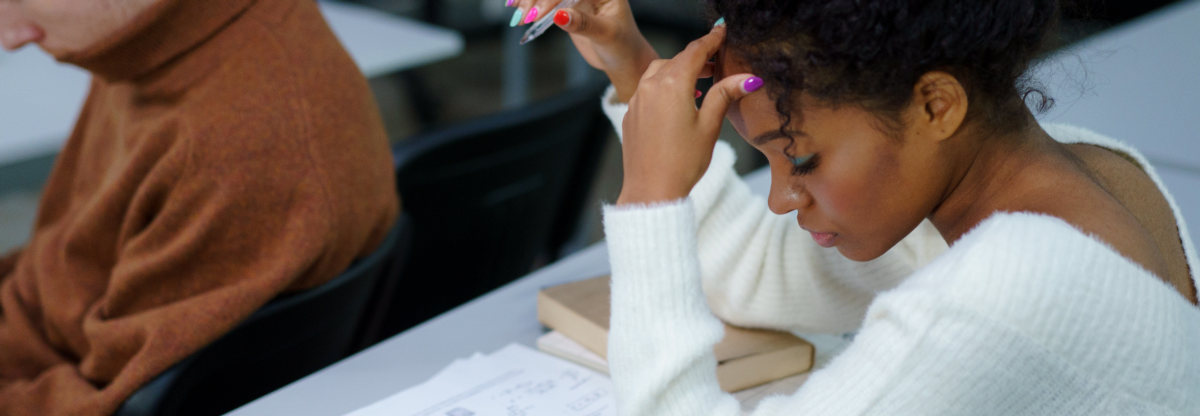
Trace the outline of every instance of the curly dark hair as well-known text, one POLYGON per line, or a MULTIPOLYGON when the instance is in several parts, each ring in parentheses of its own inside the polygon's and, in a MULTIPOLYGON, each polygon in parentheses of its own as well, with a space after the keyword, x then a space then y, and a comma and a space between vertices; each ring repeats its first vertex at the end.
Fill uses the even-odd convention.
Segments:
POLYGON ((966 90, 969 102, 968 120, 981 120, 993 131, 1011 131, 1026 126, 1025 108, 1028 97, 1037 111, 1046 111, 1054 102, 1022 77, 1036 56, 1043 52, 1049 32, 1057 23, 1059 8, 1056 0, 708 0, 711 14, 724 17, 727 26, 726 45, 750 66, 756 75, 763 78, 785 127, 793 120, 794 100, 802 91, 827 105, 855 104, 875 113, 892 134, 899 128, 899 111, 910 101, 915 83, 927 72, 940 69, 954 76, 966 90))

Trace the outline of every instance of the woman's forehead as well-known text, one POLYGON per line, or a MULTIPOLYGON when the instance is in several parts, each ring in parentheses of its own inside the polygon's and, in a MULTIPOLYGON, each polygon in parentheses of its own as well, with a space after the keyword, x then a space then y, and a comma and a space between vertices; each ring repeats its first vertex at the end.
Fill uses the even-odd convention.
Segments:
POLYGON ((743 73, 748 73, 752 72, 750 66, 726 45, 723 45, 714 57, 714 82, 719 81, 723 78, 729 75, 743 73))

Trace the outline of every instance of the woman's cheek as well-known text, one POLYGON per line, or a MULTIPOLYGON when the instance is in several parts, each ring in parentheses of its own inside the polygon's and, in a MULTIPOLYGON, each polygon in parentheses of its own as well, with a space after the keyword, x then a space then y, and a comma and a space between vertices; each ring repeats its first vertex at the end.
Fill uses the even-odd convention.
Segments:
POLYGON ((843 232, 853 231, 842 227, 857 227, 870 218, 864 218, 864 214, 869 212, 872 201, 871 182, 852 170, 846 169, 844 164, 840 166, 836 165, 836 161, 827 160, 820 162, 830 168, 825 172, 825 180, 813 180, 809 185, 809 190, 829 220, 843 232))

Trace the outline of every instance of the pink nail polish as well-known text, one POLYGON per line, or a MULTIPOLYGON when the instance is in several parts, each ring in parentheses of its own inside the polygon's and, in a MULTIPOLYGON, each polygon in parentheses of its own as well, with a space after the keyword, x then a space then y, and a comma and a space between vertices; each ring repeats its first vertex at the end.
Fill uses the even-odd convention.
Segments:
POLYGON ((506 5, 506 7, 512 7, 514 3, 517 0, 507 0, 506 5))
POLYGON ((759 89, 763 86, 764 82, 762 79, 756 76, 753 76, 743 81, 742 86, 743 90, 748 93, 753 92, 759 89))
POLYGON ((702 96, 702 92, 699 90, 695 90, 695 98, 700 98, 702 96))
POLYGON ((537 19, 538 15, 538 9, 537 7, 533 7, 529 12, 523 22, 523 24, 527 24, 533 22, 537 19))

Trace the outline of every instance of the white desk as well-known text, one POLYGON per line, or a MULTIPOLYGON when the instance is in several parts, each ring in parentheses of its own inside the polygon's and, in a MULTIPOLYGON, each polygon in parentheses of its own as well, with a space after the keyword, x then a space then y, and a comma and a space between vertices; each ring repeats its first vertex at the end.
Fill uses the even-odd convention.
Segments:
MULTIPOLYGON (((88 88, 90 78, 87 72, 75 67, 58 63, 33 45, 14 52, 0 52, 0 165, 53 154, 61 148, 75 122, 88 88)), ((322 1, 320 6, 331 27, 365 75, 372 77, 410 68, 456 56, 461 53, 463 46, 462 36, 455 31, 348 4, 322 1)))
POLYGON ((1092 37, 1051 57, 1036 75, 1057 101, 1056 106, 1039 119, 1077 125, 1126 142, 1141 150, 1155 166, 1182 209, 1193 239, 1200 238, 1200 101, 1200 0, 1190 0, 1181 2, 1092 37))
MULTIPOLYGON (((536 315, 536 294, 541 288, 609 273, 607 247, 601 242, 455 309, 231 412, 230 416, 273 415, 306 416, 339 416, 420 383, 432 376, 455 359, 469 356, 476 351, 492 352, 514 341, 536 349, 536 338, 544 333, 536 315)), ((756 193, 765 194, 769 186, 769 171, 761 170, 749 176, 748 181, 756 193)), ((822 345, 814 341, 820 354, 822 345)))

